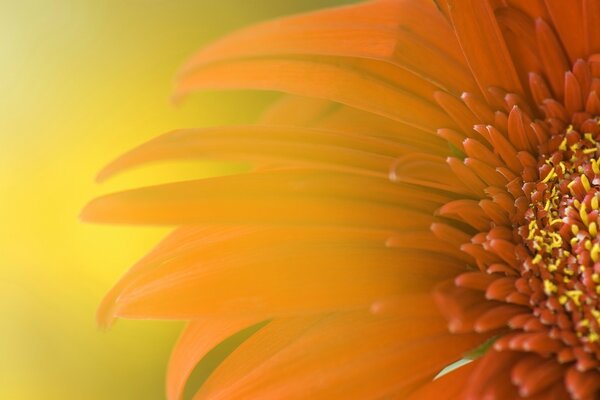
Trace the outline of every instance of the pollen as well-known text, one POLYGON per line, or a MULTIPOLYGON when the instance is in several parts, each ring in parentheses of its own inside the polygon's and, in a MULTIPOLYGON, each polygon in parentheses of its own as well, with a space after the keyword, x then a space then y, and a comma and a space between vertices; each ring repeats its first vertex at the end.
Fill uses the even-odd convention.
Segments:
POLYGON ((582 222, 586 225, 590 224, 589 223, 589 220, 587 212, 585 203, 580 205, 579 214, 582 222))
POLYGON ((597 236, 597 225, 595 222, 591 222, 588 227, 588 230, 591 236, 592 235, 593 237, 597 236))
POLYGON ((570 290, 566 292, 567 296, 572 299, 576 306, 581 306, 581 296, 584 294, 579 290, 570 290))
POLYGON ((600 244, 596 243, 595 243, 590 251, 590 256, 594 262, 597 262, 600 251, 600 244))
POLYGON ((564 137, 559 146, 559 150, 566 151, 567 149, 567 139, 568 138, 564 137))
POLYGON ((544 292, 548 295, 550 296, 551 294, 556 293, 558 288, 554 283, 549 280, 544 280, 544 292))
POLYGON ((553 166, 552 168, 546 176, 542 181, 543 183, 547 183, 547 182, 555 177, 556 177, 555 169, 553 166))
POLYGON ((600 174, 600 167, 597 159, 591 159, 590 162, 592 170, 594 173, 595 174, 600 174))
POLYGON ((588 191, 592 188, 591 187, 589 180, 586 175, 582 174, 580 178, 582 183, 585 190, 588 191))

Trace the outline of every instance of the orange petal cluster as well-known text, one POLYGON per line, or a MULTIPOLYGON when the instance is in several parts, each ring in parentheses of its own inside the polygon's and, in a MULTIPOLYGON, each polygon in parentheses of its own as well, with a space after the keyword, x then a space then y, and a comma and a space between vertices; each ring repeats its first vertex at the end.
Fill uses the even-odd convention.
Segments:
POLYGON ((121 156, 101 172, 100 179, 152 161, 203 158, 248 161, 254 168, 247 173, 129 190, 95 199, 82 213, 86 221, 178 225, 176 229, 122 278, 107 296, 99 311, 100 323, 108 325, 115 317, 181 319, 190 321, 174 350, 168 373, 167 395, 170 400, 182 399, 190 373, 212 348, 237 332, 262 323, 195 391, 195 398, 226 399, 248 398, 593 399, 600 397, 600 206, 600 4, 593 0, 439 0, 434 3, 411 0, 380 0, 275 20, 237 32, 200 51, 185 66, 178 77, 177 98, 197 90, 244 88, 285 92, 256 125, 172 131, 121 156), (474 361, 434 380, 440 370, 465 356, 474 361))

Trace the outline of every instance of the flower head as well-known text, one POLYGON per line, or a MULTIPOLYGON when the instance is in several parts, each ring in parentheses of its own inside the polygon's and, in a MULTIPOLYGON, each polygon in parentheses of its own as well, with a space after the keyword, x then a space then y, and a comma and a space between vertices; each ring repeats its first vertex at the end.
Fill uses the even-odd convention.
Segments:
POLYGON ((84 212, 85 219, 111 222, 176 224, 180 226, 122 279, 107 297, 99 315, 104 323, 115 317, 189 319, 169 366, 168 397, 179 400, 191 370, 216 344, 244 328, 264 323, 214 371, 197 395, 209 398, 460 398, 469 399, 556 398, 593 399, 600 395, 600 71, 600 4, 592 0, 531 2, 463 0, 430 2, 382 0, 283 19, 241 31, 199 52, 179 75, 177 96, 205 88, 255 88, 289 93, 266 113, 260 125, 174 131, 141 146, 108 165, 101 177, 153 160, 205 157, 250 161, 256 169, 244 174, 143 188, 107 196, 92 202, 84 212), (444 368, 461 359, 460 366, 433 379, 444 368))

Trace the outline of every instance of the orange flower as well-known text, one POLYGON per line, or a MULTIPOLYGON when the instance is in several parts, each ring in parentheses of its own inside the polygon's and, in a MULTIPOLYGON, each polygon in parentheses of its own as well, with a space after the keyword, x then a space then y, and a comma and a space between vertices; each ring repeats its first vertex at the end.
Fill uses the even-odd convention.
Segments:
POLYGON ((101 177, 153 160, 205 157, 250 161, 256 168, 250 173, 137 189, 96 199, 83 211, 86 221, 181 225, 117 284, 103 304, 99 316, 105 324, 115 317, 184 319, 190 321, 173 353, 168 375, 168 399, 180 399, 191 370, 212 348, 238 331, 254 326, 256 331, 216 369, 197 393, 198 398, 338 398, 591 399, 600 397, 600 240, 598 236, 600 191, 600 3, 594 0, 498 1, 469 0, 425 1, 383 0, 283 19, 241 31, 199 52, 179 75, 177 96, 205 88, 254 88, 290 93, 267 112, 260 125, 174 131, 139 147, 109 165, 101 177), (434 380, 437 373, 461 358, 460 366, 434 380))

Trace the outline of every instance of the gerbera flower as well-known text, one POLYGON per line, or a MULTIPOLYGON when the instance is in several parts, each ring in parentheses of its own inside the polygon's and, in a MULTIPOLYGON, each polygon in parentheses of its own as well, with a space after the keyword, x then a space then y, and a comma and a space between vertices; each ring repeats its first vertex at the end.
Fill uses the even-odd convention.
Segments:
POLYGON ((177 96, 201 89, 255 88, 289 93, 267 112, 260 125, 174 131, 145 144, 116 160, 102 172, 102 178, 149 161, 201 157, 249 161, 256 167, 249 173, 137 189, 98 198, 84 210, 84 220, 108 222, 181 225, 115 285, 99 312, 103 324, 116 317, 181 319, 190 321, 174 351, 168 373, 168 398, 179 400, 193 367, 218 343, 249 326, 257 330, 214 371, 195 395, 199 398, 330 398, 591 399, 600 397, 600 240, 598 236, 600 200, 600 3, 593 0, 449 1, 383 0, 287 18, 243 30, 208 47, 192 58, 178 77, 177 96))

